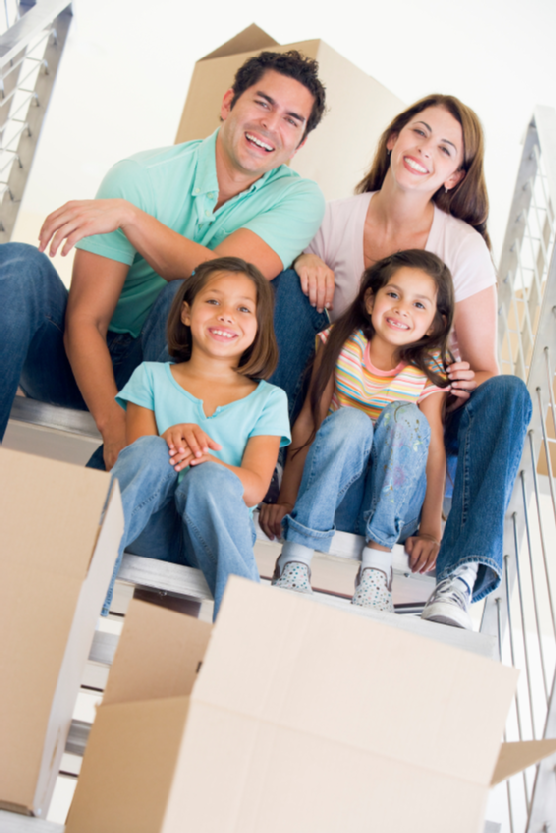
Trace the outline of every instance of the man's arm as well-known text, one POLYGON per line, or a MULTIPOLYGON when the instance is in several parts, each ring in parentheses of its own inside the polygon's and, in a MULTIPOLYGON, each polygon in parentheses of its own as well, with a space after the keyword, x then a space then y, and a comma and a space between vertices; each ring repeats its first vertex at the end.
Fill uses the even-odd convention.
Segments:
POLYGON ((104 444, 104 460, 108 471, 112 468, 119 452, 126 444, 125 411, 114 401, 117 391, 114 379, 112 360, 106 342, 108 327, 123 286, 129 266, 85 251, 76 251, 65 322, 64 344, 78 386, 103 438, 104 444))
POLYGON ((45 251, 50 241, 50 255, 54 256, 64 241, 60 254, 66 255, 77 242, 86 237, 98 234, 109 234, 120 227, 131 244, 145 259, 157 274, 167 281, 189 277, 200 263, 220 256, 236 256, 256 265, 268 280, 274 279, 283 269, 280 257, 259 235, 247 228, 240 228, 233 232, 213 250, 186 238, 174 231, 126 200, 119 199, 70 201, 47 217, 39 235, 39 251, 45 251))

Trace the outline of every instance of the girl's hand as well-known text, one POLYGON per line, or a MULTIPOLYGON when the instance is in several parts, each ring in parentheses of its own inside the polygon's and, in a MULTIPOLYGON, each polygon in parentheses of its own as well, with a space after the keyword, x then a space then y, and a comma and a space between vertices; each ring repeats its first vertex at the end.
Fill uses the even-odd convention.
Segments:
POLYGON ((177 424, 169 428, 161 435, 168 444, 170 458, 169 463, 178 471, 191 464, 196 458, 200 463, 202 458, 210 449, 219 450, 223 447, 215 442, 196 424, 177 424))
POLYGON ((285 503, 268 504, 262 503, 259 515, 259 525, 263 531, 270 540, 279 539, 281 536, 281 522, 284 516, 293 510, 293 504, 285 503))
POLYGON ((39 251, 44 252, 51 240, 50 251, 50 257, 55 256, 62 241, 66 240, 61 252, 62 256, 67 255, 74 245, 80 240, 86 237, 98 234, 106 234, 114 231, 125 224, 130 218, 130 212, 134 207, 124 199, 105 199, 103 200, 92 200, 72 201, 68 202, 47 217, 39 233, 39 251))
POLYGON ((469 397, 471 392, 477 388, 477 383, 475 379, 475 373, 471 368, 469 363, 464 361, 455 362, 448 366, 447 370, 448 378, 451 384, 451 393, 456 397, 456 401, 448 408, 449 412, 461 406, 469 397))
POLYGON ((317 256, 313 254, 302 254, 295 261, 294 268, 300 279, 302 291, 307 295, 312 306, 317 308, 318 312, 322 313, 324 309, 333 309, 335 285, 335 276, 333 271, 317 256))
POLYGON ((426 573, 434 568, 440 547, 440 542, 431 535, 425 534, 421 534, 408 538, 405 543, 405 550, 409 556, 411 572, 426 573))

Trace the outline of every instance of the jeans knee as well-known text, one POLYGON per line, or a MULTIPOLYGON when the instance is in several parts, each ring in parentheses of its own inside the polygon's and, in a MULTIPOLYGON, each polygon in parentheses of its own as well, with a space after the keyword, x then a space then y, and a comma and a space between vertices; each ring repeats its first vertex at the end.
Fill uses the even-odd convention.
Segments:
POLYGON ((120 453, 115 466, 133 462, 141 466, 151 465, 164 463, 167 468, 170 468, 169 461, 168 446, 166 442, 161 436, 149 435, 138 438, 130 445, 125 447, 120 453))
POLYGON ((19 283, 26 280, 32 280, 38 275, 44 276, 45 272, 58 276, 49 258, 35 247, 25 243, 9 242, 0 246, 0 279, 16 278, 19 283))
POLYGON ((389 404, 382 412, 377 422, 376 430, 385 431, 393 437, 405 438, 409 431, 427 442, 430 440, 430 427, 427 419, 415 403, 397 401, 389 404))
POLYGON ((353 444, 359 446, 362 440, 368 439, 372 441, 373 433, 373 425, 371 419, 362 411, 356 408, 343 407, 329 415, 325 420, 320 429, 325 436, 327 444, 333 444, 337 449, 353 444))
POLYGON ((532 408, 531 398, 525 384, 519 377, 511 375, 498 375, 484 382, 472 396, 470 402, 485 400, 490 404, 494 404, 502 417, 509 417, 520 411, 523 415, 524 422, 526 426, 531 418, 532 408))
POLYGON ((196 500, 210 499, 218 501, 218 497, 239 490, 243 496, 243 488, 241 482, 237 476, 224 466, 210 461, 190 468, 182 479, 175 493, 185 496, 189 493, 193 494, 196 500))

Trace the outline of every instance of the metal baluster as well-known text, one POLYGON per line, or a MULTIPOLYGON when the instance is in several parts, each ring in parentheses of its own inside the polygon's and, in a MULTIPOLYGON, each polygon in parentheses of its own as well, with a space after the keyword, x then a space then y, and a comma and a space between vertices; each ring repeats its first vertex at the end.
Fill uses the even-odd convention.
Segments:
MULTIPOLYGON (((514 646, 513 629, 511 613, 510 594, 510 587, 508 575, 508 565, 509 555, 504 555, 504 571, 505 587, 506 603, 510 652, 512 666, 516 668, 514 646)), ((515 702, 519 741, 523 741, 523 735, 518 691, 516 689, 515 702)), ((522 772, 526 806, 529 813, 529 796, 526 775, 525 771, 522 772)))
POLYGON ((544 662, 544 657, 541 642, 541 632, 539 618, 539 610, 535 578, 532 555, 532 550, 528 510, 526 500, 526 495, 524 479, 524 473, 522 470, 521 475, 522 490, 524 510, 524 515, 528 548, 529 563, 532 589, 534 604, 534 610, 537 634, 537 639, 539 646, 539 652, 544 686, 545 698, 548 704, 548 687, 544 662))
POLYGON ((529 657, 526 634, 526 629, 522 588, 519 557, 518 535, 517 530, 517 517, 515 511, 512 516, 514 539, 515 562, 517 583, 518 587, 520 613, 526 670, 526 679, 528 691, 532 736, 533 740, 537 737, 536 733, 534 716, 529 657))

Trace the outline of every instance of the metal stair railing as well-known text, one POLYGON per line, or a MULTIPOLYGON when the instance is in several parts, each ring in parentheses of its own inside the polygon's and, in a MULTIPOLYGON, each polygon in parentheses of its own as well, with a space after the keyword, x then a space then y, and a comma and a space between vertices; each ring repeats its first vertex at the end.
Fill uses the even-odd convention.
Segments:
POLYGON ((59 60, 64 45, 71 16, 68 0, 41 0, 24 14, 6 31, 0 37, 0 242, 8 242, 14 227, 40 131, 53 86, 59 60))
MULTIPOLYGON (((480 631, 497 636, 501 660, 522 670, 514 707, 506 728, 506 740, 533 740, 556 735, 556 488, 553 474, 556 463, 556 408, 555 403, 556 325, 556 109, 538 106, 528 127, 507 226, 499 272, 499 360, 503 373, 515 374, 525 382, 533 402, 533 414, 505 522, 503 579, 499 589, 486 600, 480 631)), ((543 833, 556 828, 556 756, 507 781, 507 829, 511 833, 543 833)))

